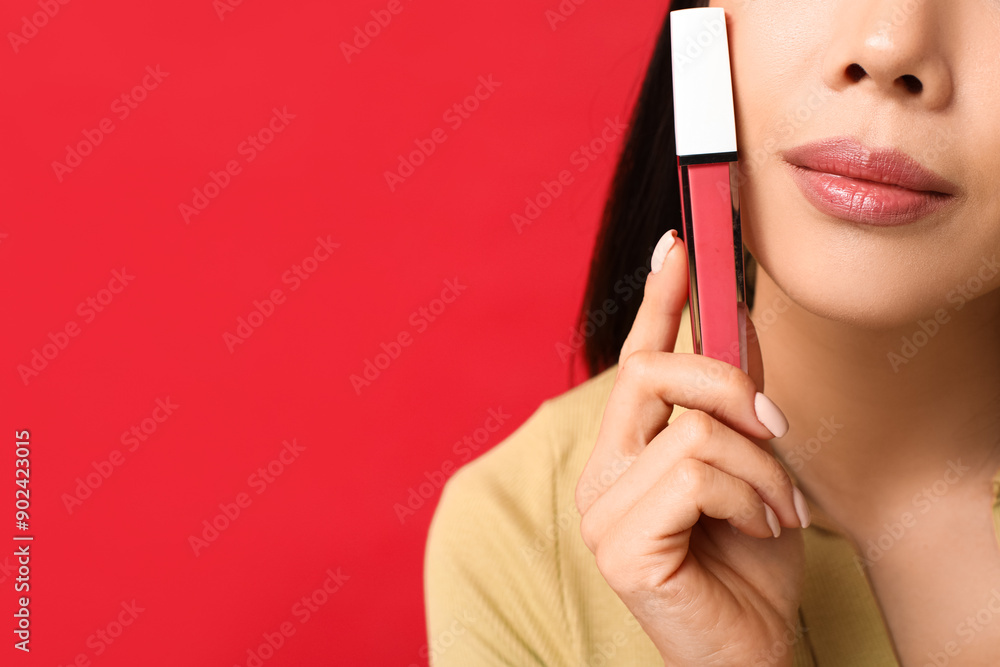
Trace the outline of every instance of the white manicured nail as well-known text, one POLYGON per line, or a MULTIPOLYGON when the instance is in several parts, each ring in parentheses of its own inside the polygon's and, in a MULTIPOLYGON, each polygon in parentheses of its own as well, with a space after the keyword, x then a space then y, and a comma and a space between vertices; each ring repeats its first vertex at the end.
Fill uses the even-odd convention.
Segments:
POLYGON ((789 426, 787 419, 779 408, 767 397, 762 392, 757 392, 755 398, 755 410, 758 420, 777 438, 783 437, 787 433, 789 426))
POLYGON ((780 534, 781 527, 775 513, 771 507, 765 503, 765 508, 766 520, 775 538, 777 538, 780 534))
POLYGON ((667 255, 674 246, 676 242, 677 234, 676 230, 671 229, 661 237, 654 249, 651 261, 651 271, 654 275, 661 270, 667 255))
POLYGON ((795 508, 802 528, 807 528, 811 521, 811 514, 807 502, 799 488, 793 486, 793 499, 795 508))

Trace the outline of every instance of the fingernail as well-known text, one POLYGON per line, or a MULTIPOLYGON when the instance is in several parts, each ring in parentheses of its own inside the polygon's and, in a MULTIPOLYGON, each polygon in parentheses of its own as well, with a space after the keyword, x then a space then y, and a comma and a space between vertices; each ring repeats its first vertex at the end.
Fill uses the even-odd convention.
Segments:
POLYGON ((677 238, 677 230, 671 229, 660 238, 653 252, 651 262, 651 271, 654 275, 661 270, 667 255, 674 246, 677 238))
POLYGON ((765 503, 764 506, 765 508, 766 520, 775 538, 777 538, 780 534, 780 524, 773 509, 765 503))
POLYGON ((787 419, 779 408, 767 397, 762 392, 757 392, 755 398, 755 410, 758 420, 777 438, 783 437, 787 433, 789 426, 787 419))
POLYGON ((811 521, 811 514, 806 500, 798 487, 793 486, 793 502, 802 528, 807 528, 811 521))

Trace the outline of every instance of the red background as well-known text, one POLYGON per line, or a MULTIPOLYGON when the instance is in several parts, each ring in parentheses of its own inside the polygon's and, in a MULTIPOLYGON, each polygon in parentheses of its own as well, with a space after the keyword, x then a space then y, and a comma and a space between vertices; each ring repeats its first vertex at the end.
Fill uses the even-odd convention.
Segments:
POLYGON ((296 630, 263 665, 426 665, 422 585, 423 547, 443 477, 473 453, 454 445, 487 424, 491 409, 510 415, 474 455, 498 443, 549 397, 583 378, 556 350, 570 343, 598 220, 621 137, 592 161, 575 152, 601 135, 607 119, 627 120, 667 2, 561 4, 575 12, 551 26, 559 0, 492 3, 407 1, 387 15, 388 1, 243 2, 221 15, 211 0, 147 3, 100 0, 7 0, 0 10, 4 145, 0 250, 3 326, 0 528, 0 600, 3 664, 94 664, 247 665, 250 651, 288 620, 296 630), (14 534, 32 534, 30 654, 13 649, 14 534), (31 430, 30 531, 14 529, 15 430, 31 430), (384 176, 438 127, 446 138, 393 192, 384 176), (511 218, 566 169, 574 178, 531 224, 517 229, 511 218), (251 503, 196 554, 189 540, 243 492, 251 503), (223 338, 276 288, 285 299, 239 344, 223 338), (239 171, 187 222, 179 209, 232 160, 239 171), (275 108, 295 116, 250 162, 239 146, 267 125, 275 108), (318 236, 340 245, 295 289, 281 278, 315 251, 318 236), (322 587, 328 568, 348 578, 303 624, 295 603, 322 587), (303 449, 263 490, 248 479, 293 440, 303 449), (114 128, 69 172, 53 168, 107 117, 114 128), (455 129, 443 113, 475 93, 481 75, 499 84, 455 129), (392 21, 348 60, 341 48, 374 12, 392 21), (410 341, 368 385, 351 384, 399 334, 410 341), (127 603, 143 609, 110 645, 95 640, 127 603), (144 80, 154 86, 125 118, 119 101, 144 80), (131 451, 121 437, 144 421, 157 429, 131 451), (80 482, 110 467, 88 496, 66 506, 80 482), (35 31, 23 27, 43 4, 59 10, 35 31), (450 304, 435 303, 449 279, 465 287, 450 304), (160 398, 179 406, 161 423, 149 421, 160 398), (135 277, 107 292, 114 270, 135 277), (99 313, 78 306, 89 298, 106 300, 99 313), (438 310, 420 326, 420 307, 438 310), (164 73, 158 83, 147 76, 147 65, 164 73), (13 46, 10 33, 31 35, 13 46), (68 322, 79 335, 61 338, 68 322))

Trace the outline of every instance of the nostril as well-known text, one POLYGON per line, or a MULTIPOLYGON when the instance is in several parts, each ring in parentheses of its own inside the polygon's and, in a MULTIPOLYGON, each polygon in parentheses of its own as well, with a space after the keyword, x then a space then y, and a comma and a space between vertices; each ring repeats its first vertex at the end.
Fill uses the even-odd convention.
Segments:
POLYGON ((866 72, 863 67, 855 63, 850 65, 847 69, 846 73, 851 79, 855 83, 859 81, 866 76, 866 72))
POLYGON ((922 82, 917 77, 910 75, 902 75, 901 79, 908 91, 915 94, 920 93, 923 87, 922 82))

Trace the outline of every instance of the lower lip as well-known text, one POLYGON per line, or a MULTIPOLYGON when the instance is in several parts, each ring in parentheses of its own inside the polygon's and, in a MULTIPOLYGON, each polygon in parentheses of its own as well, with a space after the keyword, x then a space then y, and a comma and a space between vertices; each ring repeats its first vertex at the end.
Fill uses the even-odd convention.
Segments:
POLYGON ((905 188, 842 176, 791 165, 793 177, 808 200, 820 211, 834 217, 859 223, 877 226, 899 226, 914 222, 939 210, 952 202, 953 197, 945 194, 911 190, 905 188))

